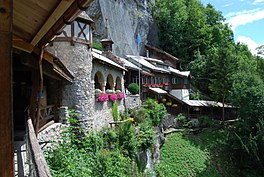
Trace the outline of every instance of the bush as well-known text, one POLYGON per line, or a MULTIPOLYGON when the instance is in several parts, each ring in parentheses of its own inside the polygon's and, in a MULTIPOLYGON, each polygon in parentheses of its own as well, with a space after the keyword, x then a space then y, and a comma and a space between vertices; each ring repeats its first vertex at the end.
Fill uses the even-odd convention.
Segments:
POLYGON ((200 127, 204 127, 202 128, 207 127, 213 127, 217 125, 218 121, 208 117, 209 116, 201 116, 197 119, 199 120, 200 127))
POLYGON ((149 113, 149 117, 151 121, 153 126, 158 126, 165 117, 167 114, 167 112, 165 106, 162 104, 158 104, 155 100, 151 99, 147 99, 145 103, 145 108, 148 115, 149 113))
POLYGON ((113 119, 114 121, 118 121, 118 105, 116 101, 113 103, 112 109, 112 113, 113 119))
POLYGON ((138 123, 149 122, 151 125, 151 122, 149 114, 147 109, 142 108, 138 110, 135 110, 133 113, 135 122, 138 123))
POLYGON ((140 129, 137 135, 137 140, 139 149, 142 150, 146 150, 150 148, 154 143, 154 131, 152 127, 146 122, 147 123, 143 123, 139 124, 140 129))
POLYGON ((132 159, 135 157, 137 148, 136 133, 134 127, 133 128, 130 121, 126 121, 118 126, 117 130, 118 140, 118 144, 121 150, 124 155, 129 157, 132 159))
POLYGON ((129 84, 128 89, 132 94, 138 94, 139 88, 138 84, 134 83, 130 83, 132 84, 129 84))
POLYGON ((92 48, 94 48, 98 50, 102 50, 102 44, 99 42, 93 42, 92 44, 92 48))

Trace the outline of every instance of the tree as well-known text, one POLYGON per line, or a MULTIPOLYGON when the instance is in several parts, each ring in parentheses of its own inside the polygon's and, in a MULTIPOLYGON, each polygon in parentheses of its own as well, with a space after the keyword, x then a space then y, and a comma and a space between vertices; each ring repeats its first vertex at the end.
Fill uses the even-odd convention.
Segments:
POLYGON ((231 44, 227 46, 220 48, 218 47, 212 48, 210 54, 212 71, 210 75, 211 79, 210 80, 209 88, 212 92, 214 97, 218 100, 221 100, 223 105, 222 110, 222 121, 226 120, 225 119, 225 103, 231 89, 233 80, 232 79, 233 74, 235 70, 236 64, 236 57, 234 54, 234 49, 232 45, 231 44))

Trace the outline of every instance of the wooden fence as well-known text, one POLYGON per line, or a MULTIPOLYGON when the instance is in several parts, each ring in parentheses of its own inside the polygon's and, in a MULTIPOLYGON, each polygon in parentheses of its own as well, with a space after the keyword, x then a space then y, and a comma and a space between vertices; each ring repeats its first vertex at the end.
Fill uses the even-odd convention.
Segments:
POLYGON ((30 177, 51 177, 51 175, 46 161, 43 153, 39 145, 35 132, 32 122, 31 118, 28 118, 27 123, 27 134, 26 139, 27 141, 28 155, 30 170, 30 177))

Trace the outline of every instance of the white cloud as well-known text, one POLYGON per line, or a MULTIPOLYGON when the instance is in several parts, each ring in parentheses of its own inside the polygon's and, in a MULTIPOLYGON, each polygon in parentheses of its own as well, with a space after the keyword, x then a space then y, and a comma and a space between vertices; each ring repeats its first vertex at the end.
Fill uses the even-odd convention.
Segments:
POLYGON ((231 3, 223 5, 223 7, 228 7, 234 4, 235 3, 231 3))
POLYGON ((229 18, 227 21, 230 25, 233 31, 239 26, 243 25, 256 21, 263 19, 264 19, 264 9, 256 8, 258 9, 249 10, 245 10, 241 12, 237 12, 228 14, 227 13, 226 18, 230 17, 229 18))
POLYGON ((240 42, 248 45, 248 47, 250 50, 252 54, 256 55, 257 53, 257 52, 256 48, 262 44, 259 44, 254 41, 250 38, 245 36, 238 36, 236 42, 240 42))
POLYGON ((263 3, 264 1, 264 0, 254 0, 253 4, 255 5, 259 3, 263 3))

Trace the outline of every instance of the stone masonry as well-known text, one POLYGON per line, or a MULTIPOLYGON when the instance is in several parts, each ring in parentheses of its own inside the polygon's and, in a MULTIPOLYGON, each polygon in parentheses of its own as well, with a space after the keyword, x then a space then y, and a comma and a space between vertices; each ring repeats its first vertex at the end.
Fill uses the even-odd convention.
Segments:
MULTIPOLYGON (((96 102, 95 97, 95 84, 94 77, 96 72, 100 71, 103 75, 105 83, 108 74, 111 74, 115 82, 117 77, 121 78, 122 89, 124 92, 124 86, 123 71, 107 65, 94 61, 91 54, 91 50, 85 45, 76 43, 73 47, 67 42, 54 42, 53 46, 49 46, 47 50, 57 56, 72 73, 74 76, 74 80, 72 84, 64 85, 62 96, 62 104, 70 109, 75 109, 78 114, 78 117, 81 123, 82 128, 87 132, 94 130, 98 130, 103 127, 109 126, 109 122, 113 121, 112 114, 112 101, 102 102, 96 102)), ((124 106, 123 101, 118 101, 119 107, 118 106, 119 112, 124 111, 124 106)))

